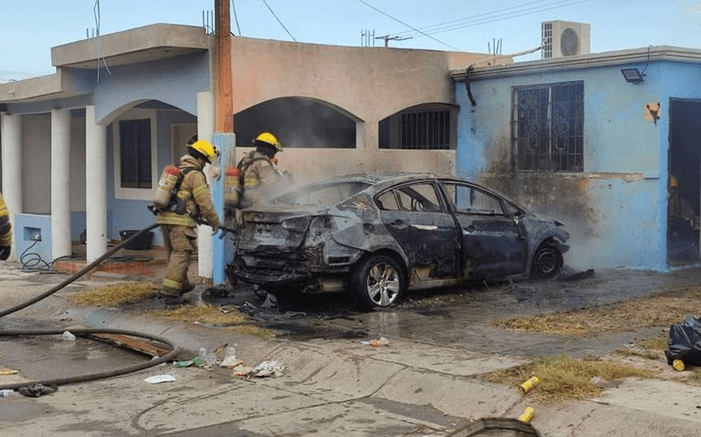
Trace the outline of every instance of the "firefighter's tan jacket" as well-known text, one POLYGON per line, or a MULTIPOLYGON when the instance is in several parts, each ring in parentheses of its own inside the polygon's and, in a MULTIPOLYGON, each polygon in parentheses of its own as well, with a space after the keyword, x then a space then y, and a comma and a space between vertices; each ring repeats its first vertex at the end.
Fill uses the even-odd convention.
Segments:
POLYGON ((248 153, 241 161, 238 167, 243 169, 243 203, 244 207, 269 197, 272 193, 272 187, 281 181, 281 174, 274 166, 270 159, 264 154, 254 150, 248 153))
POLYGON ((12 238, 11 226, 10 222, 9 213, 1 193, 0 194, 0 246, 11 246, 12 238))
POLYGON ((202 167, 196 159, 189 155, 185 155, 180 160, 177 167, 185 174, 176 195, 179 199, 185 203, 186 214, 180 214, 170 211, 160 211, 155 221, 159 224, 175 225, 191 227, 195 227, 196 223, 193 217, 202 217, 216 230, 219 226, 220 222, 213 204, 205 176, 202 172, 202 167))

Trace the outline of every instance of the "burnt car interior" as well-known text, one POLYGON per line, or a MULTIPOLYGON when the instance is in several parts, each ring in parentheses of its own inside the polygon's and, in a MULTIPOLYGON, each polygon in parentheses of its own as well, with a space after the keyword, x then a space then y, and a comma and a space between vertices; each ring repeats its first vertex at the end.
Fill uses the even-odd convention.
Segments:
POLYGON ((284 194, 272 200, 271 203, 279 204, 298 205, 312 205, 316 206, 329 207, 365 189, 369 186, 367 183, 359 182, 343 182, 345 183, 312 185, 302 188, 298 188, 284 194))
POLYGON ((376 202, 381 209, 389 211, 435 212, 443 212, 433 184, 427 183, 417 183, 415 184, 407 185, 384 193, 377 197, 376 202))
POLYGON ((504 211, 501 203, 499 199, 489 194, 466 185, 461 185, 448 183, 444 183, 443 187, 446 193, 453 203, 456 211, 460 213, 487 215, 504 215, 504 211))

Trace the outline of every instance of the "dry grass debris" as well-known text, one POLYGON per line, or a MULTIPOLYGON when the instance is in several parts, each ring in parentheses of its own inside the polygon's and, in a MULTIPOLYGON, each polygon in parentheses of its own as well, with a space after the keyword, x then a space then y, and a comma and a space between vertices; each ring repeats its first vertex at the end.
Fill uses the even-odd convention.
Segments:
POLYGON ((574 359, 565 355, 557 357, 541 357, 521 366, 500 370, 484 375, 484 380, 510 385, 516 387, 533 376, 537 376, 541 381, 527 394, 533 401, 544 404, 551 404, 567 400, 580 400, 594 398, 600 395, 603 390, 601 386, 608 382, 620 379, 632 377, 648 378, 653 377, 653 373, 648 370, 603 359, 574 359))
POLYGON ((126 304, 133 304, 155 296, 157 288, 156 285, 150 282, 131 282, 125 283, 112 284, 85 291, 79 293, 73 298, 73 302, 78 305, 105 306, 109 306, 113 307, 126 304))
POLYGON ((642 299, 636 299, 616 304, 568 312, 531 317, 522 317, 495 322, 496 326, 515 331, 534 332, 573 336, 582 335, 594 335, 604 333, 617 332, 648 327, 667 326, 680 322, 689 314, 701 314, 701 287, 692 286, 673 291, 666 295, 642 299))
MULTIPOLYGON (((234 307, 221 308, 207 305, 199 306, 184 305, 176 308, 153 311, 146 314, 152 317, 180 321, 186 323, 192 323, 224 327, 232 331, 243 334, 256 336, 267 339, 274 337, 274 331, 267 329, 259 328, 242 313, 234 307)), ((124 283, 112 284, 81 292, 73 297, 73 302, 78 305, 88 305, 100 307, 116 307, 122 305, 139 303, 156 295, 158 286, 150 282, 130 282, 124 283)))
POLYGON ((184 305, 176 308, 161 310, 148 313, 152 317, 179 321, 187 323, 193 323, 205 325, 213 325, 227 328, 235 332, 248 335, 253 335, 267 339, 274 337, 274 331, 258 327, 242 313, 236 309, 228 307, 224 309, 218 307, 206 305, 199 306, 184 305))

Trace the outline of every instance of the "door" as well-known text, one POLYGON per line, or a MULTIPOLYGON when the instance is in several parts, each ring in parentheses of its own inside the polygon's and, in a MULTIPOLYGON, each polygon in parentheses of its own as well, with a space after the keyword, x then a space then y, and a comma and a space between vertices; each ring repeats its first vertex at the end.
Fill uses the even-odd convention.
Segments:
POLYGON ((528 246, 524 228, 506 213, 502 199, 473 185, 446 181, 442 185, 454 209, 460 228, 462 247, 461 263, 465 277, 495 278, 524 272, 527 266, 528 246))
POLYGON ((459 239, 455 220, 439 199, 437 188, 431 181, 425 181, 397 186, 379 195, 376 200, 381 210, 381 219, 414 266, 427 268, 418 271, 428 271, 428 275, 421 280, 447 278, 454 278, 458 276, 459 239))
POLYGON ((695 262, 699 255, 699 206, 701 202, 701 129, 701 101, 670 99, 670 114, 669 179, 667 183, 668 190, 667 251, 668 264, 677 265, 695 262))

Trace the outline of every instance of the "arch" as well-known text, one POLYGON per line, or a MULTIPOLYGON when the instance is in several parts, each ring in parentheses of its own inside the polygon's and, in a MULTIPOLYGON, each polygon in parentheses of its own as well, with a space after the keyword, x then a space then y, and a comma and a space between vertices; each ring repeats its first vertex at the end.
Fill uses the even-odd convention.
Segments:
POLYGON ((298 148, 335 148, 350 149, 357 148, 359 139, 358 131, 362 121, 359 117, 336 105, 316 98, 300 96, 288 96, 273 99, 258 103, 234 114, 234 125, 238 146, 250 146, 251 142, 260 132, 269 131, 276 135, 285 147, 298 148))

